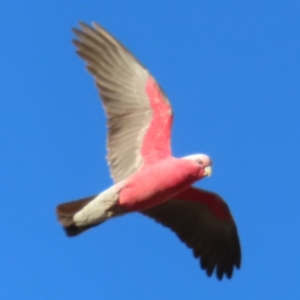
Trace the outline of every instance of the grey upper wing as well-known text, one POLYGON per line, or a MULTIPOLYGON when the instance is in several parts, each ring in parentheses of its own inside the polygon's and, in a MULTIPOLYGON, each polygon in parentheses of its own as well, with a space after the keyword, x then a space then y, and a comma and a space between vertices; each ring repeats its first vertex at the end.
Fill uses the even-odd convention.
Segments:
POLYGON ((94 24, 94 28, 81 23, 81 30, 73 29, 79 40, 74 40, 78 53, 87 63, 87 68, 94 77, 102 99, 108 120, 108 139, 107 143, 108 151, 108 161, 113 179, 116 183, 127 177, 141 168, 143 161, 140 151, 144 136, 151 121, 152 115, 151 107, 145 89, 149 73, 130 53, 127 49, 99 25, 94 24))

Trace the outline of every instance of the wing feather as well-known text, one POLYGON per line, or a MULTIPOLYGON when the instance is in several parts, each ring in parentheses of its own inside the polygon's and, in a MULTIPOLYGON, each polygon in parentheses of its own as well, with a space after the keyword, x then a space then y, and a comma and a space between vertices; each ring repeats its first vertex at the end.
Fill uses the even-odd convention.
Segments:
POLYGON ((194 188, 190 188, 180 194, 174 199, 157 206, 144 211, 142 213, 154 219, 158 222, 174 231, 183 243, 193 250, 194 257, 199 258, 202 269, 206 270, 207 275, 211 276, 215 270, 218 279, 222 279, 224 275, 231 279, 234 267, 239 268, 241 261, 241 253, 239 240, 237 230, 235 224, 228 207, 224 201, 216 194, 206 191, 194 188))
POLYGON ((77 53, 86 61, 88 71, 93 75, 103 103, 108 120, 108 138, 107 143, 108 153, 107 157, 113 179, 117 182, 138 171, 144 164, 151 163, 170 155, 170 135, 172 120, 171 107, 164 93, 156 83, 149 73, 126 48, 99 25, 95 24, 91 27, 80 22, 81 30, 73 29, 78 39, 73 41, 77 49, 77 53), (164 135, 160 132, 164 130, 164 135), (160 145, 158 147, 152 145, 160 145))

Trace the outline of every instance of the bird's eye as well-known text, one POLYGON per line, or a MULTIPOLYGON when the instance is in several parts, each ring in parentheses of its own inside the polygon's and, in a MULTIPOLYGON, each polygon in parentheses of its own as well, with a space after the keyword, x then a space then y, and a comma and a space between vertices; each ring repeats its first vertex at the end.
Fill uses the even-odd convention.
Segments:
POLYGON ((201 167, 203 165, 203 161, 199 159, 198 158, 197 162, 201 167))

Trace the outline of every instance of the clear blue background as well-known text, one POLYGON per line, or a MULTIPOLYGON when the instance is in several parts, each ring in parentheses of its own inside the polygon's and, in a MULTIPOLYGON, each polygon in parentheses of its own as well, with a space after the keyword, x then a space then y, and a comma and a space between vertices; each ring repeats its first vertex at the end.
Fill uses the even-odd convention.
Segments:
POLYGON ((263 1, 160 0, 146 1, 137 0, 57 1, 2 1, 0 8, 0 203, 0 298, 4 300, 27 299, 234 299, 300 299, 300 227, 299 223, 300 199, 299 171, 300 167, 299 113, 300 107, 300 5, 299 1, 263 1), (71 27, 77 26, 79 20, 99 22, 125 44, 149 69, 163 87, 172 102, 175 114, 173 137, 173 149, 176 157, 201 152, 209 154, 214 159, 214 175, 196 184, 217 192, 226 199, 237 222, 243 253, 241 270, 234 273, 233 279, 220 282, 214 277, 208 279, 188 249, 168 230, 141 215, 135 214, 113 220, 74 239, 67 238, 56 220, 54 209, 59 203, 98 193, 112 184, 105 159, 105 118, 92 78, 86 71, 71 42, 72 36, 71 27))

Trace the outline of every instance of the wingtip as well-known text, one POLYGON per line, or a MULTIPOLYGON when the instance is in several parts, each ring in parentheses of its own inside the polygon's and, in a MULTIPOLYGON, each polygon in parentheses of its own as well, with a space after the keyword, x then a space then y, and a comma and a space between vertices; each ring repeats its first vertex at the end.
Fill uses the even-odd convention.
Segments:
POLYGON ((79 39, 80 37, 83 33, 80 29, 79 29, 74 27, 73 29, 72 27, 72 31, 79 39))
POLYGON ((221 281, 225 278, 230 279, 234 276, 233 275, 235 267, 238 269, 236 262, 231 264, 229 263, 224 264, 224 262, 222 263, 216 263, 218 262, 213 263, 209 263, 209 261, 204 259, 202 256, 200 259, 200 265, 201 269, 205 271, 208 277, 212 277, 213 273, 219 281, 221 281))
POLYGON ((241 267, 241 259, 240 259, 234 264, 237 269, 240 269, 241 267))
POLYGON ((78 23, 81 28, 84 29, 86 27, 91 27, 85 23, 86 22, 80 21, 78 23))
POLYGON ((93 21, 91 23, 93 28, 96 28, 94 29, 98 28, 102 28, 97 22, 93 21))
MULTIPOLYGON (((81 35, 85 32, 89 30, 94 30, 94 28, 86 23, 82 21, 78 21, 79 29, 77 27, 73 27, 72 30, 72 31, 76 36, 80 37, 80 35, 81 35)), ((91 23, 94 24, 94 23, 95 22, 91 23)))

